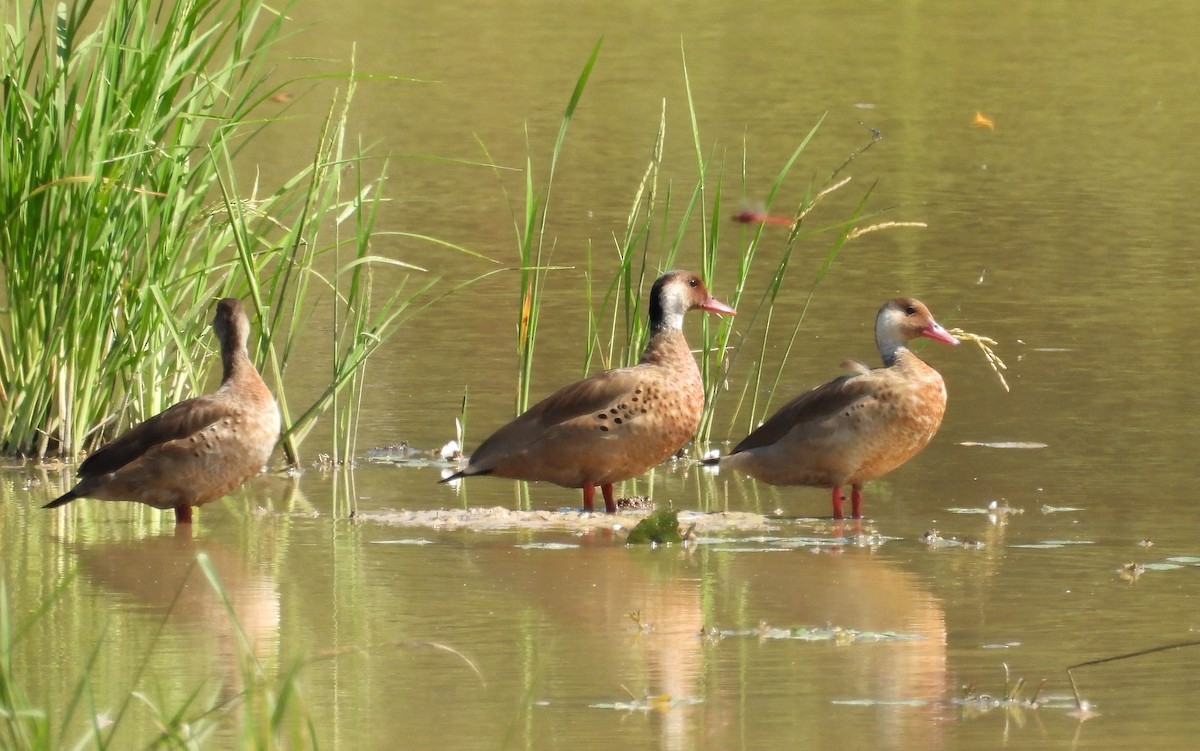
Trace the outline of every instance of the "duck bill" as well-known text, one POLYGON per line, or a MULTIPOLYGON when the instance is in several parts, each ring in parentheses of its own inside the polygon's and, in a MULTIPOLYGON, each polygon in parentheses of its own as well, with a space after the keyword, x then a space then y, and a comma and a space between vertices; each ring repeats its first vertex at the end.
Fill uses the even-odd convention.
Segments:
POLYGON ((736 315, 736 310, 728 305, 716 299, 710 295, 699 307, 700 309, 715 313, 731 315, 736 315))
POLYGON ((922 336, 956 346, 960 343, 958 339, 943 328, 940 324, 934 322, 920 333, 922 336))

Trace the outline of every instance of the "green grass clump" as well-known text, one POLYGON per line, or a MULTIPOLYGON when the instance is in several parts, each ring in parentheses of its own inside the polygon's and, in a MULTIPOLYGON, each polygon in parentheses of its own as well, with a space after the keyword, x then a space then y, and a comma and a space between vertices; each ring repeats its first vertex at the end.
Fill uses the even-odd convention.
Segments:
POLYGON ((372 271, 392 262, 368 252, 383 173, 373 180, 345 127, 355 76, 348 72, 311 147, 311 162, 275 190, 237 184, 234 166, 246 145, 270 130, 273 117, 259 110, 284 84, 269 81, 270 53, 283 28, 283 12, 258 0, 113 0, 105 5, 86 0, 69 5, 33 0, 6 5, 0 57, 0 267, 4 296, 0 327, 0 453, 72 455, 204 388, 214 353, 207 327, 216 297, 237 296, 248 301, 257 338, 250 350, 282 404, 290 458, 315 418, 328 407, 338 407, 341 450, 352 450, 354 399, 338 406, 337 394, 360 379, 366 359, 405 319, 404 311, 421 290, 399 289, 386 300, 372 302, 372 271), (289 357, 313 307, 306 300, 313 282, 325 291, 336 322, 329 389, 294 419, 281 386, 289 357))
MULTIPOLYGON (((758 395, 775 391, 813 295, 845 244, 866 233, 896 227, 925 225, 903 222, 863 224, 878 215, 867 209, 868 188, 849 215, 814 226, 814 212, 826 198, 852 182, 840 173, 878 140, 877 134, 822 178, 810 180, 786 230, 768 230, 765 224, 740 225, 732 232, 726 228, 740 200, 726 201, 728 175, 719 145, 705 146, 685 60, 683 74, 695 172, 677 180, 664 174, 667 100, 644 174, 636 188, 624 230, 617 235, 615 259, 589 256, 586 270, 589 332, 584 354, 583 373, 591 372, 596 361, 605 369, 637 364, 649 335, 645 296, 660 273, 676 267, 680 256, 693 257, 698 238, 700 275, 719 298, 739 309, 738 317, 700 316, 702 331, 697 350, 706 393, 705 410, 694 443, 701 446, 712 439, 714 416, 739 359, 749 358, 749 372, 731 410, 729 431, 735 434, 760 423, 772 406, 758 395), (788 286, 793 252, 803 244, 816 245, 824 260, 806 286, 805 304, 792 326, 782 359, 771 374, 764 368, 775 327, 774 303, 788 286), (763 276, 764 265, 771 279, 757 299, 745 299, 749 281, 763 276), (764 245, 774 258, 762 259, 764 245)), ((566 133, 601 49, 598 42, 579 76, 563 118, 552 154, 550 174, 543 192, 537 192, 526 171, 525 221, 517 228, 521 247, 522 290, 518 334, 520 361, 517 412, 527 407, 539 305, 545 285, 544 228, 550 190, 566 133)), ((804 135, 765 193, 765 211, 770 212, 790 173, 821 128, 823 117, 804 135)), ((742 155, 739 184, 743 196, 757 192, 747 184, 748 155, 742 155)))
POLYGON ((626 541, 630 545, 647 544, 657 545, 682 542, 683 538, 679 531, 678 510, 674 509, 658 509, 653 511, 646 517, 639 521, 631 531, 626 541))

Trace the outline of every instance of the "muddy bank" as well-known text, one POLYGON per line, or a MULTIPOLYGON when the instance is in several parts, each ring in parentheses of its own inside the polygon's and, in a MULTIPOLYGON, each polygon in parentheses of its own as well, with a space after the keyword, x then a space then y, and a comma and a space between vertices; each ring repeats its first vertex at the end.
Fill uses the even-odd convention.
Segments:
MULTIPOLYGON (((580 532, 603 529, 627 532, 648 515, 649 509, 623 510, 615 514, 541 510, 525 511, 513 510, 501 507, 483 508, 381 511, 359 514, 358 519, 406 527, 421 527, 442 530, 454 529, 495 530, 535 529, 580 532)), ((679 516, 680 527, 685 530, 691 529, 695 534, 715 534, 725 532, 769 531, 787 522, 748 512, 728 512, 704 513, 693 511, 680 511, 679 516)))

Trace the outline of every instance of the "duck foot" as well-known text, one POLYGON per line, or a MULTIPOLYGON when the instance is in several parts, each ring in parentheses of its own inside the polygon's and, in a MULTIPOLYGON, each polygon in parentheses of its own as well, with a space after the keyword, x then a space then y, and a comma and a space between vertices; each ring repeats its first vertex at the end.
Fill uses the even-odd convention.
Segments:
MULTIPOLYGON (((583 492, 583 501, 584 511, 589 513, 594 512, 594 507, 595 483, 585 483, 582 488, 583 492)), ((605 504, 605 509, 606 513, 616 513, 617 507, 613 492, 613 484, 603 484, 601 488, 605 504)))
MULTIPOLYGON (((843 494, 840 486, 835 486, 832 490, 832 500, 833 520, 839 520, 844 519, 843 500, 843 494)), ((861 485, 852 485, 851 501, 852 511, 852 518, 857 519, 862 519, 862 505, 863 501, 861 485)))

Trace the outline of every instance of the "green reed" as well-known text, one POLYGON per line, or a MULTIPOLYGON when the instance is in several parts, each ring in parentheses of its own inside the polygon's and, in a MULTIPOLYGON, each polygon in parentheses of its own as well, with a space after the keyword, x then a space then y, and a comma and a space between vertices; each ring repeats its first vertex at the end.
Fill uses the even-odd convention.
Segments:
POLYGON ((520 263, 520 291, 517 326, 518 379, 515 409, 518 414, 528 409, 533 362, 546 272, 556 268, 548 265, 551 248, 547 247, 545 229, 556 170, 570 125, 600 51, 603 39, 599 39, 593 49, 577 80, 563 115, 552 152, 544 187, 538 189, 534 183, 534 170, 532 157, 527 157, 525 165, 522 202, 523 210, 519 216, 514 210, 514 222, 518 243, 518 255, 520 263))
MULTIPOLYGON (((705 410, 694 442, 699 446, 710 442, 716 409, 734 376, 744 384, 731 410, 730 429, 743 419, 751 426, 763 420, 771 405, 758 394, 771 393, 779 382, 811 299, 845 243, 867 232, 908 224, 896 222, 862 227, 859 223, 876 215, 865 208, 872 190, 867 189, 849 216, 814 227, 812 215, 824 199, 851 183, 840 173, 878 139, 874 136, 821 180, 811 180, 793 213, 791 229, 772 229, 761 223, 723 233, 733 211, 726 200, 726 168, 718 144, 707 145, 703 137, 684 54, 683 75, 695 172, 680 181, 663 175, 667 127, 667 101, 663 106, 649 161, 637 188, 616 249, 615 270, 605 275, 612 259, 589 257, 587 269, 588 335, 583 368, 587 374, 597 358, 604 368, 636 364, 648 336, 644 297, 658 273, 674 267, 680 254, 688 255, 699 237, 701 275, 716 295, 740 310, 737 318, 701 316, 700 363, 706 394, 705 410), (792 326, 783 357, 772 374, 765 372, 768 343, 775 334, 774 305, 795 284, 789 278, 794 250, 827 241, 821 264, 808 284, 802 312, 792 326), (747 300, 748 284, 764 264, 770 272, 770 283, 756 298, 747 300), (733 370, 742 357, 750 359, 748 375, 740 376, 733 370), (773 251, 773 258, 761 258, 763 246, 773 251)), ((812 142, 822 124, 822 117, 803 137, 777 173, 764 198, 765 210, 770 213, 788 176, 812 142)), ((741 195, 754 193, 747 184, 748 155, 744 149, 740 164, 741 195)))
POLYGON ((344 388, 360 382, 367 358, 406 318, 406 308, 424 289, 407 289, 401 280, 383 300, 373 299, 373 275, 400 264, 368 253, 383 174, 370 179, 367 159, 346 132, 355 74, 343 74, 348 89, 334 101, 314 143, 310 163, 276 189, 239 185, 234 166, 246 145, 270 131, 274 117, 258 110, 287 84, 270 82, 270 54, 283 29, 284 15, 260 0, 116 0, 104 5, 87 0, 70 6, 34 0, 12 3, 3 12, 6 42, 0 49, 3 92, 0 109, 0 257, 5 307, 0 312, 0 453, 73 455, 181 399, 203 391, 215 354, 208 328, 214 300, 225 295, 250 298, 254 357, 284 409, 287 454, 295 462, 297 445, 323 411, 335 406, 340 451, 352 450, 354 398, 337 401, 344 388), (335 323, 329 386, 314 404, 292 411, 282 385, 288 361, 312 311, 308 295, 327 294, 335 323))

